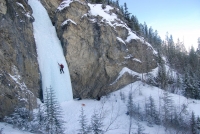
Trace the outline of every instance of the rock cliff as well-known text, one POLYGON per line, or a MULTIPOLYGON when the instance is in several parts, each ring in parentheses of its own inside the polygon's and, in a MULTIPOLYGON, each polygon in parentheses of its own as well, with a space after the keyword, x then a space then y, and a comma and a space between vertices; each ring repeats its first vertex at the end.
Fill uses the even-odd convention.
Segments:
MULTIPOLYGON (((69 0, 62 2, 58 0, 40 0, 47 10, 52 21, 56 28, 58 36, 62 44, 64 55, 68 64, 72 83, 74 97, 87 98, 96 98, 109 93, 139 79, 141 79, 140 74, 149 71, 157 66, 155 59, 156 58, 156 54, 150 44, 135 35, 120 18, 121 18, 119 10, 106 5, 104 9, 98 4, 94 5, 86 3, 84 0, 75 1, 69 0), (98 9, 105 15, 102 15, 97 12, 92 12, 96 9, 98 9)), ((19 107, 27 107, 28 109, 32 109, 36 107, 36 101, 40 94, 40 89, 41 81, 39 73, 35 41, 33 34, 33 28, 32 23, 34 19, 32 16, 32 11, 26 0, 0 0, 0 73, 0 121, 6 115, 8 115, 13 112, 14 108, 19 107)))
POLYGON ((34 19, 31 15, 32 11, 26 0, 0 0, 0 121, 6 115, 11 114, 16 107, 27 107, 28 109, 32 109, 36 107, 36 97, 39 97, 40 81, 37 59, 36 47, 33 35, 32 23, 34 19))
POLYGON ((126 85, 139 79, 137 75, 130 74, 128 71, 123 72, 123 75, 119 76, 120 72, 125 68, 132 70, 138 73, 144 73, 149 71, 157 66, 155 59, 155 53, 152 47, 147 43, 138 37, 130 39, 129 40, 129 36, 135 35, 127 26, 124 22, 119 19, 108 20, 104 18, 107 15, 111 17, 114 16, 119 16, 120 14, 118 10, 109 6, 104 9, 99 9, 106 14, 102 16, 98 14, 92 13, 92 9, 101 8, 99 4, 93 5, 89 4, 82 0, 76 1, 63 1, 60 5, 58 0, 56 4, 53 0, 42 0, 42 2, 46 8, 49 14, 53 24, 55 25, 59 39, 60 39, 62 44, 64 53, 68 64, 71 77, 74 97, 89 98, 95 98, 104 95, 120 88, 126 85))

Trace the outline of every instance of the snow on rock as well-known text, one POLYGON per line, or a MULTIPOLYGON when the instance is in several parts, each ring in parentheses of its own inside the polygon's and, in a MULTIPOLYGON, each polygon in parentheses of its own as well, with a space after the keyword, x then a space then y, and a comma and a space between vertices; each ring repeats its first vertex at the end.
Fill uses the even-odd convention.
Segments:
POLYGON ((36 41, 37 50, 39 66, 41 73, 42 82, 43 96, 45 95, 46 88, 48 88, 52 87, 55 93, 56 98, 57 98, 59 103, 66 101, 71 100, 73 99, 71 83, 68 67, 63 52, 60 41, 57 36, 57 34, 55 28, 52 24, 47 12, 40 2, 41 1, 35 0, 29 0, 28 2, 31 7, 32 7, 35 20, 33 24, 35 41, 36 41), (60 69, 58 63, 62 63, 64 66, 64 74, 60 74, 60 69))
POLYGON ((120 72, 116 80, 112 83, 109 85, 112 85, 118 81, 125 73, 128 73, 133 76, 138 76, 139 77, 142 75, 138 73, 134 71, 133 71, 126 67, 124 67, 120 72))
POLYGON ((20 82, 21 80, 21 75, 20 77, 19 72, 16 66, 12 66, 11 70, 12 68, 12 74, 14 75, 9 74, 9 75, 15 82, 16 83, 18 84, 21 90, 26 90, 27 88, 26 84, 24 82, 20 82))
MULTIPOLYGON (((101 16, 102 18, 101 22, 105 22, 110 25, 110 26, 114 28, 117 27, 123 27, 127 29, 128 31, 128 36, 126 40, 125 40, 125 42, 123 40, 119 37, 116 38, 122 43, 127 44, 125 43, 126 41, 128 43, 132 40, 134 39, 139 40, 142 42, 143 42, 152 49, 154 54, 158 54, 157 53, 149 43, 144 41, 144 39, 141 39, 143 38, 137 36, 126 24, 127 23, 125 23, 119 19, 118 18, 116 14, 111 12, 110 10, 114 10, 112 9, 114 8, 108 5, 104 8, 106 9, 102 9, 102 4, 92 4, 88 3, 88 5, 90 8, 89 14, 95 16, 101 16)), ((92 22, 96 22, 96 20, 95 19, 91 19, 92 22)))
POLYGON ((133 71, 130 69, 126 67, 124 67, 120 72, 118 77, 117 80, 123 76, 126 72, 133 76, 140 76, 140 74, 134 71, 133 71))
POLYGON ((134 55, 130 54, 128 55, 125 57, 123 58, 128 59, 129 59, 133 57, 133 56, 134 55))
POLYGON ((29 12, 25 13, 25 14, 28 18, 32 18, 29 12))
POLYGON ((70 5, 71 2, 72 4, 73 0, 63 0, 63 1, 59 6, 57 9, 59 11, 63 10, 64 9, 70 5))
POLYGON ((24 9, 25 12, 25 9, 23 5, 24 4, 22 4, 18 2, 15 3, 24 9))
POLYGON ((131 32, 132 31, 128 28, 129 33, 127 38, 125 42, 129 42, 133 39, 136 39, 140 40, 140 39, 135 33, 131 32))
POLYGON ((117 40, 126 45, 126 43, 119 37, 117 37, 117 40))
POLYGON ((131 59, 134 61, 136 61, 140 63, 142 63, 139 59, 135 58, 131 59))
POLYGON ((24 82, 20 83, 19 80, 21 79, 20 76, 21 75, 16 75, 12 76, 10 73, 9 75, 19 86, 21 90, 23 90, 27 89, 27 87, 25 83, 24 82))
MULTIPOLYGON (((90 6, 90 11, 88 13, 89 17, 90 15, 95 16, 101 16, 102 18, 101 20, 97 20, 93 18, 89 20, 94 23, 98 21, 99 22, 107 23, 109 25, 115 29, 117 27, 122 27, 127 29, 128 31, 128 35, 125 41, 124 41, 119 37, 117 37, 118 40, 123 43, 126 44, 125 42, 129 43, 130 41, 134 39, 139 40, 145 44, 151 49, 152 49, 154 54, 156 55, 157 53, 149 43, 144 41, 145 40, 141 38, 143 37, 138 37, 127 25, 127 24, 120 20, 115 13, 114 13, 110 10, 114 10, 114 8, 108 5, 103 9, 102 6, 102 4, 92 4, 88 3, 89 8, 90 6)), ((72 1, 71 0, 67 0, 62 2, 58 9, 61 10, 69 5, 72 1), (64 8, 61 8, 62 7, 64 8)), ((86 16, 86 14, 85 13, 82 17, 86 16)), ((115 10, 117 10, 116 8, 115 10)))
POLYGON ((60 25, 63 26, 67 24, 69 23, 67 22, 70 22, 76 25, 77 25, 75 22, 70 19, 69 19, 65 21, 60 25))
POLYGON ((103 17, 103 20, 106 20, 110 22, 111 20, 111 22, 116 20, 117 19, 117 15, 113 13, 111 14, 110 15, 109 10, 114 9, 112 7, 107 5, 105 9, 102 9, 102 4, 92 4, 88 3, 88 7, 89 6, 91 10, 90 9, 90 14, 94 16, 99 16, 103 17))

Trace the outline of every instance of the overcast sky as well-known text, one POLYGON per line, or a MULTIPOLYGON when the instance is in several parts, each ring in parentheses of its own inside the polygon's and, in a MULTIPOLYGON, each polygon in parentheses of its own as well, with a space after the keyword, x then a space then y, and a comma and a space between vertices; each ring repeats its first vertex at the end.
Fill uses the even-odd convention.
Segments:
POLYGON ((144 23, 145 21, 149 28, 151 25, 153 29, 158 31, 158 32, 162 39, 164 39, 167 31, 171 36, 173 36, 174 41, 176 42, 178 38, 185 43, 186 49, 193 45, 196 49, 197 47, 197 40, 199 36, 200 38, 200 0, 119 0, 120 5, 124 5, 125 1, 126 2, 128 9, 128 11, 134 15, 136 15, 140 23, 144 23))

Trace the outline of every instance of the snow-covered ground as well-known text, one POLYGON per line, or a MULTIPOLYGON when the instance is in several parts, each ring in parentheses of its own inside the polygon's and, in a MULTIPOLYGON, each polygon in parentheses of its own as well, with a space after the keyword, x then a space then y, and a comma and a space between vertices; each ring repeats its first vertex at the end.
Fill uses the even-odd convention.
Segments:
POLYGON ((51 21, 47 13, 47 12, 40 2, 41 1, 35 0, 29 0, 28 2, 31 7, 32 7, 33 11, 33 18, 34 16, 35 20, 33 23, 34 31, 34 35, 37 47, 38 60, 42 78, 42 83, 43 91, 44 95, 47 87, 48 88, 52 87, 59 102, 63 102, 65 101, 72 100, 73 96, 72 95, 72 90, 70 77, 67 64, 64 56, 60 41, 57 36, 57 34, 54 26, 53 26, 51 21), (64 74, 60 74, 60 71, 58 63, 64 65, 64 74))
MULTIPOLYGON (((158 107, 160 101, 159 101, 163 96, 163 90, 159 89, 160 88, 150 86, 142 83, 143 82, 138 81, 123 88, 122 89, 112 93, 110 95, 102 97, 100 101, 94 100, 83 100, 77 101, 75 100, 63 103, 62 104, 62 109, 63 107, 65 117, 64 118, 66 122, 67 120, 67 133, 70 134, 75 134, 80 127, 79 122, 78 123, 81 108, 83 107, 85 114, 88 118, 89 123, 91 118, 90 118, 94 111, 95 110, 101 111, 103 108, 103 114, 105 114, 104 125, 104 131, 109 125, 111 120, 112 121, 116 116, 117 118, 106 133, 107 134, 125 134, 128 132, 129 124, 129 119, 127 115, 126 116, 127 108, 127 103, 128 95, 131 90, 131 86, 132 86, 133 100, 135 104, 139 104, 142 108, 145 104, 145 100, 149 100, 148 99, 150 95, 154 99, 157 106, 158 107), (126 100, 121 100, 121 98, 120 94, 124 94, 126 100)), ((188 111, 190 114, 193 110, 196 116, 200 116, 200 101, 198 100, 188 99, 182 96, 181 96, 174 94, 170 94, 170 95, 176 106, 180 106, 185 103, 188 107, 188 111)), ((147 122, 141 122, 145 129, 145 133, 153 134, 157 133, 161 134, 165 134, 165 130, 164 127, 160 126, 154 125, 154 127, 149 127, 147 126, 147 122)), ((132 132, 136 132, 137 125, 137 121, 134 121, 132 129, 132 132)))
POLYGON ((0 131, 1 133, 1 128, 3 133, 1 134, 33 134, 31 133, 17 129, 18 128, 13 128, 12 125, 5 123, 1 123, 0 121, 0 131))
MULTIPOLYGON (((87 119, 89 125, 90 121, 95 109, 99 112, 102 111, 102 115, 105 115, 104 122, 104 131, 109 126, 110 122, 115 121, 110 127, 106 133, 107 134, 127 134, 129 126, 129 116, 126 115, 127 109, 127 105, 128 95, 131 90, 133 94, 133 100, 135 104, 140 104, 141 107, 143 107, 146 101, 151 95, 154 100, 157 107, 158 107, 160 100, 163 96, 163 90, 156 87, 151 86, 141 83, 143 82, 138 81, 123 88, 106 96, 103 96, 100 101, 89 99, 82 100, 78 101, 79 100, 74 100, 68 101, 61 103, 61 105, 63 112, 63 118, 67 123, 65 124, 66 134, 76 134, 79 132, 76 130, 80 129, 80 125, 78 121, 80 119, 79 117, 80 113, 82 107, 87 118, 87 119), (122 101, 120 94, 124 94, 126 99, 122 101)), ((188 99, 182 96, 174 94, 170 94, 174 103, 177 107, 182 106, 180 105, 185 104, 189 113, 194 112, 196 116, 200 116, 200 101, 198 100, 188 99)), ((147 122, 143 121, 144 122, 140 122, 145 129, 144 133, 153 134, 166 134, 165 130, 166 129, 162 126, 155 125, 152 127, 147 126, 147 122)), ((14 129, 9 125, 4 126, 4 123, 0 123, 0 128, 4 127, 4 134, 17 134, 21 131, 14 129)), ((133 120, 132 132, 136 132, 137 128, 137 121, 133 120)), ((24 132, 22 130, 21 133, 27 134, 31 134, 24 132)))

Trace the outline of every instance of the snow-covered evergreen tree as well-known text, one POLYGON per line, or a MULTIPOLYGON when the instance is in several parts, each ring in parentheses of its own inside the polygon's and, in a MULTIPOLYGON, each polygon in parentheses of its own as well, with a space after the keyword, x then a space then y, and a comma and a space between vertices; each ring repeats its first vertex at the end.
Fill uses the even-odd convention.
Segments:
POLYGON ((145 105, 146 113, 146 119, 148 123, 148 126, 153 126, 153 124, 160 124, 159 116, 158 113, 157 108, 155 104, 154 99, 153 100, 152 96, 150 96, 145 105))
POLYGON ((32 131, 36 133, 38 133, 45 134, 46 132, 46 127, 48 122, 47 121, 48 117, 47 119, 45 112, 45 108, 44 105, 41 104, 38 109, 37 114, 36 112, 35 117, 33 121, 34 122, 32 126, 32 131))
POLYGON ((192 112, 190 121, 191 133, 193 134, 197 134, 197 132, 196 119, 194 113, 195 112, 192 112))
POLYGON ((162 108, 163 112, 162 110, 163 116, 163 120, 162 118, 163 123, 166 127, 170 126, 173 119, 173 114, 174 108, 173 101, 171 97, 168 92, 165 91, 163 94, 163 104, 162 108))
POLYGON ((158 65, 159 63, 158 68, 157 81, 159 85, 160 88, 162 89, 166 89, 167 85, 167 76, 165 64, 163 60, 162 61, 162 57, 160 51, 158 51, 158 65))
POLYGON ((198 115, 196 123, 197 128, 197 132, 200 133, 200 117, 198 115))
POLYGON ((140 122, 137 122, 137 128, 136 133, 133 134, 145 134, 144 131, 145 129, 140 122))
POLYGON ((78 130, 80 132, 77 134, 86 134, 90 133, 90 128, 87 124, 86 114, 85 116, 83 108, 82 106, 81 111, 81 115, 79 116, 80 120, 79 118, 79 123, 81 128, 78 130))
POLYGON ((102 116, 101 118, 100 113, 99 115, 95 109, 91 119, 91 129, 93 133, 94 134, 103 134, 103 125, 102 116))
POLYGON ((45 117, 46 131, 51 134, 64 134, 64 124, 65 122, 63 121, 61 113, 62 113, 60 106, 57 100, 56 99, 53 89, 50 87, 51 88, 47 88, 45 101, 45 108, 46 106, 45 115, 46 113, 45 117))
POLYGON ((129 134, 131 133, 132 121, 133 116, 134 112, 134 105, 133 101, 132 92, 129 92, 128 100, 127 109, 127 115, 129 115, 129 134))

